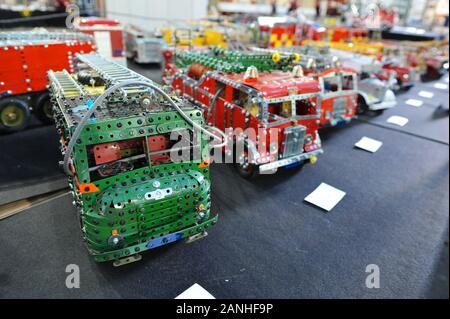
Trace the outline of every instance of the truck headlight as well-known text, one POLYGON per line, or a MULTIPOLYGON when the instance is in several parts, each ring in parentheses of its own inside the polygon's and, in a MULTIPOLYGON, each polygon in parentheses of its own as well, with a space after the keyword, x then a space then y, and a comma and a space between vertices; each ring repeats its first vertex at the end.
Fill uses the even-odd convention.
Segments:
POLYGON ((308 145, 312 143, 312 137, 311 135, 307 135, 305 138, 305 140, 304 140, 306 145, 308 145))

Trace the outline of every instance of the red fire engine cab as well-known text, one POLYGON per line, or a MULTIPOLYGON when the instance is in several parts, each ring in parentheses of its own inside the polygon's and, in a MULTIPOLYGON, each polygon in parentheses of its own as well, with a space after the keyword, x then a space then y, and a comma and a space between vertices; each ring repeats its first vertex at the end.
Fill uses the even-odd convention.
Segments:
POLYGON ((313 76, 319 80, 322 92, 321 115, 320 123, 322 127, 327 126, 333 126, 345 124, 349 122, 356 117, 358 104, 357 81, 358 75, 354 69, 342 67, 331 67, 313 75, 313 76))
POLYGON ((291 71, 275 70, 275 64, 287 66, 292 61, 282 60, 267 54, 252 54, 218 49, 212 54, 183 51, 165 51, 166 67, 163 80, 169 84, 181 95, 186 97, 202 109, 207 122, 212 126, 225 131, 228 135, 231 128, 233 138, 229 138, 229 145, 225 150, 227 155, 232 148, 234 153, 233 161, 240 175, 247 178, 260 174, 274 173, 278 168, 300 166, 306 162, 315 163, 318 155, 322 153, 321 141, 318 132, 320 121, 320 87, 319 82, 311 78, 303 76, 299 66, 291 71), (236 147, 243 137, 244 148, 236 147))
POLYGON ((94 40, 89 36, 81 34, 69 33, 27 32, 0 32, 0 132, 12 132, 21 130, 27 127, 32 111, 42 122, 47 123, 52 122, 52 108, 49 96, 45 89, 48 83, 47 72, 51 70, 58 71, 73 69, 72 60, 76 53, 89 53, 96 50, 94 40))

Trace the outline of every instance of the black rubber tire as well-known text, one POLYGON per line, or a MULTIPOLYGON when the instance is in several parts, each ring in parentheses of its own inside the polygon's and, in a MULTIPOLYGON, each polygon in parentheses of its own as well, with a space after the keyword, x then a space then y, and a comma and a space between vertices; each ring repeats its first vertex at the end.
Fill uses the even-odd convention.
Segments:
POLYGON ((411 85, 409 86, 403 87, 402 90, 403 92, 407 92, 411 90, 412 86, 411 85))
POLYGON ((0 132, 7 133, 13 132, 17 132, 23 130, 28 126, 31 116, 30 108, 26 102, 20 99, 16 98, 5 98, 0 100, 0 132), (16 123, 12 123, 8 124, 2 118, 4 112, 11 108, 17 112, 16 116, 18 115, 22 117, 21 121, 16 123))
POLYGON ((48 92, 45 92, 38 97, 35 102, 34 111, 35 116, 43 123, 46 124, 50 124, 54 123, 53 115, 51 114, 52 104, 51 106, 50 96, 48 92))
POLYGON ((365 100, 360 94, 358 97, 358 100, 357 107, 356 111, 358 115, 364 114, 368 112, 369 109, 365 100))
POLYGON ((243 168, 240 163, 235 163, 235 168, 239 175, 244 178, 247 179, 251 179, 255 178, 258 174, 258 168, 256 165, 252 164, 248 164, 248 168, 246 169, 243 168))
MULTIPOLYGON (((234 162, 234 166, 236 170, 240 176, 246 179, 252 179, 256 177, 259 173, 259 170, 257 166, 253 164, 248 164, 248 168, 243 168, 236 154, 236 145, 234 142, 233 146, 233 150, 234 162)), ((245 145, 244 149, 248 152, 247 148, 245 145)))
POLYGON ((397 82, 398 86, 397 90, 395 90, 395 92, 399 92, 404 90, 402 87, 403 82, 401 78, 397 78, 397 82))

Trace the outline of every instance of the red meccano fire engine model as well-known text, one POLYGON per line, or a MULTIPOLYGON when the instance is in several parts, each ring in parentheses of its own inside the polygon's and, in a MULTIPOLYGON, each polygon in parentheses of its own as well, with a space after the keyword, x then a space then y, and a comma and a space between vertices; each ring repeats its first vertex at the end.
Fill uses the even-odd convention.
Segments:
POLYGON ((299 57, 295 55, 277 60, 277 56, 266 54, 246 54, 235 51, 228 51, 217 48, 208 53, 203 53, 184 51, 165 51, 166 67, 163 79, 182 95, 186 97, 203 109, 205 118, 210 125, 222 130, 233 130, 233 138, 229 138, 229 142, 234 144, 226 149, 226 155, 233 148, 235 152, 233 160, 239 173, 244 177, 249 178, 259 173, 266 174, 275 172, 278 168, 300 166, 306 162, 315 163, 318 155, 322 153, 321 142, 318 132, 320 121, 320 87, 319 82, 309 77, 303 76, 300 65, 288 72, 289 65, 299 57), (241 148, 237 147, 243 139, 245 145, 241 148), (236 131, 244 132, 239 135, 236 131), (252 130, 258 134, 251 134, 252 130))
POLYGON ((321 89, 321 103, 320 108, 321 114, 320 121, 321 127, 328 126, 334 126, 348 123, 356 117, 358 102, 358 94, 357 87, 358 75, 355 69, 340 66, 339 60, 330 55, 328 51, 320 50, 316 47, 303 46, 294 48, 285 48, 282 50, 253 48, 253 51, 271 53, 278 59, 284 56, 289 56, 293 54, 299 54, 299 60, 293 63, 301 66, 305 74, 319 81, 321 89))
POLYGON ((45 90, 48 83, 47 72, 51 70, 60 71, 65 69, 73 71, 72 59, 76 53, 89 53, 96 50, 93 39, 89 36, 81 34, 71 33, 25 32, 0 32, 0 132, 10 132, 22 130, 28 125, 32 110, 42 122, 47 123, 52 121, 51 106, 49 95, 45 90))

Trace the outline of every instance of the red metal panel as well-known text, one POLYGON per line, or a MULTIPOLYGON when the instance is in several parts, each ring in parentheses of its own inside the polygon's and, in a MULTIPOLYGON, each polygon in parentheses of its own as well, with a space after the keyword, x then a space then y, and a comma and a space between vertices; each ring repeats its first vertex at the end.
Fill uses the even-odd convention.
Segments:
POLYGON ((95 159, 96 165, 99 165, 119 160, 122 158, 121 153, 121 149, 118 143, 114 142, 112 143, 106 143, 95 146, 93 151, 95 159))
POLYGON ((22 93, 27 92, 26 74, 23 65, 23 61, 22 50, 20 50, 11 46, 0 48, 0 93, 11 91, 11 94, 18 94, 22 93))
POLYGON ((35 92, 44 91, 48 82, 47 75, 48 70, 59 71, 66 69, 71 73, 71 59, 77 53, 87 53, 95 51, 95 46, 90 42, 76 43, 78 42, 66 43, 64 42, 45 45, 26 45, 18 47, 12 47, 0 48, 0 82, 5 84, 0 86, 0 92, 11 91, 11 94, 15 95, 35 92))
MULTIPOLYGON (((147 138, 149 151, 150 153, 169 149, 169 143, 167 138, 163 135, 156 135, 147 138)), ((170 158, 169 153, 163 153, 161 154, 154 154, 150 156, 152 162, 152 166, 158 163, 166 163, 170 162, 170 158)))

